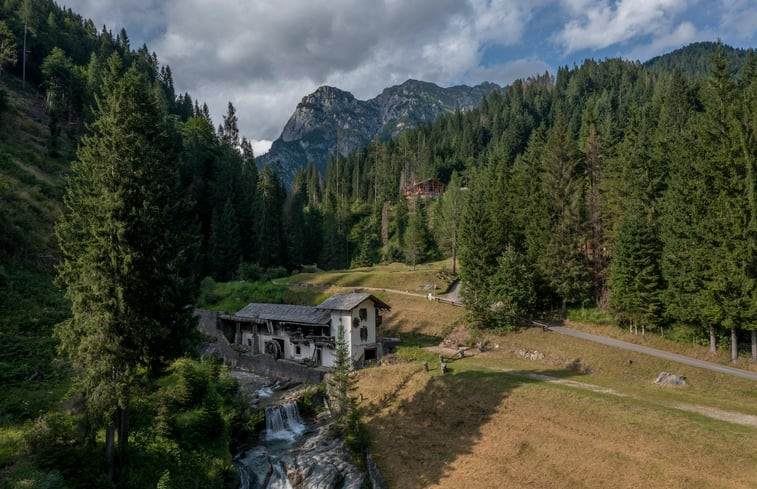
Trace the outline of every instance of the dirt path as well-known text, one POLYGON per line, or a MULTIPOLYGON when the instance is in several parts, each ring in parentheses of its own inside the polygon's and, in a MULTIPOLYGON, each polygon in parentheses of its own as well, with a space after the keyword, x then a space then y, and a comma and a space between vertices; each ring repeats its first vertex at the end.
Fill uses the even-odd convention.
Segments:
MULTIPOLYGON (((682 355, 614 339, 591 334, 556 325, 542 323, 534 321, 533 324, 548 326, 550 330, 558 333, 623 349, 633 351, 668 360, 750 380, 757 381, 757 373, 747 371, 714 363, 696 359, 682 355)), ((393 289, 383 288, 358 287, 363 290, 378 291, 421 297, 427 297, 428 294, 421 294, 393 289)), ((461 306, 459 295, 460 282, 458 281, 449 292, 446 300, 461 306)), ((283 285, 310 286, 312 284, 285 284, 283 285)), ((334 284, 324 284, 321 286, 339 286, 334 284)))
POLYGON ((620 397, 627 397, 662 406, 679 410, 696 413, 711 418, 735 424, 757 428, 757 416, 740 413, 731 411, 727 411, 711 407, 679 402, 660 402, 628 395, 613 389, 586 383, 580 382, 548 376, 531 372, 506 369, 499 369, 484 367, 493 370, 498 370, 510 375, 546 382, 562 385, 567 387, 620 397))
POLYGON ((623 349, 637 352, 664 359, 684 364, 750 380, 757 381, 757 373, 747 371, 714 363, 700 360, 682 355, 614 339, 595 335, 571 329, 566 327, 549 325, 549 329, 557 333, 595 342, 623 349))

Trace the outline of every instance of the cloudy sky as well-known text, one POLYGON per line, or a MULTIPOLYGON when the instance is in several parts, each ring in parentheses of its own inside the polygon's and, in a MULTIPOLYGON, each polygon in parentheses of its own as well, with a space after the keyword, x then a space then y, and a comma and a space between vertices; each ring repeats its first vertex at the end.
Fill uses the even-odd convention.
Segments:
POLYGON ((276 137, 302 97, 324 84, 350 91, 360 99, 373 98, 384 88, 414 78, 447 86, 491 81, 503 85, 515 79, 550 70, 553 74, 558 66, 580 64, 584 58, 622 57, 642 61, 692 42, 721 38, 724 43, 739 47, 756 47, 757 3, 753 0, 334 0, 326 1, 302 0, 60 0, 66 6, 117 32, 125 26, 133 48, 144 44, 172 69, 176 89, 208 103, 215 123, 220 122, 229 100, 236 106, 242 134, 255 141, 256 154, 262 154, 276 137))

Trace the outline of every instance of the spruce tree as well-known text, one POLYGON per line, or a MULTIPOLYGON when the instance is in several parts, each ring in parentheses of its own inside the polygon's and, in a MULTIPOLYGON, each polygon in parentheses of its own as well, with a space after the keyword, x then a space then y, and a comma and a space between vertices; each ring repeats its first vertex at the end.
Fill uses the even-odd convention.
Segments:
POLYGON ((457 172, 453 172, 452 176, 441 201, 441 221, 439 224, 442 230, 443 240, 451 254, 452 260, 452 275, 457 274, 457 253, 459 242, 464 200, 462 192, 460 188, 460 179, 457 172))
POLYGON ((590 288, 588 259, 583 249, 586 242, 586 227, 583 196, 584 182, 576 151, 567 126, 559 116, 547 139, 541 158, 540 189, 542 198, 544 215, 541 223, 540 238, 543 244, 536 262, 539 271, 546 281, 562 300, 562 311, 565 312, 567 303, 587 298, 590 288))
POLYGON ((119 455, 123 464, 127 451, 130 395, 145 377, 157 373, 166 362, 194 348, 196 333, 193 317, 194 289, 191 275, 195 253, 195 228, 189 218, 189 204, 179 191, 179 175, 173 146, 166 129, 166 115, 160 111, 148 83, 133 69, 123 73, 118 55, 112 55, 103 86, 103 96, 97 100, 96 117, 78 151, 64 197, 64 211, 55 228, 63 258, 58 268, 58 282, 71 302, 72 317, 56 327, 62 350, 72 358, 79 384, 84 391, 89 417, 105 429, 107 467, 111 480, 114 474, 113 449, 116 425, 119 421, 119 455))
POLYGON ((610 271, 610 279, 611 287, 610 304, 622 319, 629 321, 629 327, 642 327, 642 333, 648 327, 658 324, 661 310, 660 299, 660 275, 658 263, 660 252, 660 245, 644 211, 640 203, 628 206, 621 222, 613 250, 610 271))
POLYGON ((493 229, 491 221, 491 215, 487 206, 486 195, 482 182, 476 181, 466 195, 461 226, 459 255, 460 265, 460 274, 465 284, 463 291, 463 298, 468 309, 476 321, 485 321, 489 305, 488 278, 496 265, 497 252, 495 243, 492 235, 493 229))

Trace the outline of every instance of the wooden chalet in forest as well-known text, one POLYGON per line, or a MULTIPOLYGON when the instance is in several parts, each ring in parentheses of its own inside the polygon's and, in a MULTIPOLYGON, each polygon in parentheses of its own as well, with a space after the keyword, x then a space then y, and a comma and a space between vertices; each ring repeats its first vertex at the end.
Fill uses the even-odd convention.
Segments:
POLYGON ((336 342, 341 328, 354 365, 361 366, 366 362, 379 360, 382 352, 378 334, 381 319, 380 310, 390 310, 390 306, 370 294, 364 293, 334 294, 318 306, 258 303, 249 304, 232 315, 220 315, 219 320, 235 330, 234 343, 250 348, 252 353, 267 353, 277 359, 283 358, 316 366, 332 367, 335 362, 336 342))
POLYGON ((407 198, 424 197, 435 197, 443 194, 446 190, 446 184, 434 178, 430 178, 409 186, 405 190, 405 195, 407 198))

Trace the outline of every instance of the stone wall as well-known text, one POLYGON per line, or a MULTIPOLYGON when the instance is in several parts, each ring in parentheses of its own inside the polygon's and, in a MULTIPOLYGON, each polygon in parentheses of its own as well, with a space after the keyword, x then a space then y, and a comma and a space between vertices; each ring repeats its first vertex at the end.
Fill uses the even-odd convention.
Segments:
POLYGON ((198 327, 202 333, 213 337, 217 339, 202 349, 202 356, 213 355, 223 359, 224 363, 233 368, 250 371, 263 376, 281 379, 290 379, 298 382, 319 383, 323 380, 325 371, 308 367, 297 363, 285 360, 274 360, 271 356, 263 354, 255 355, 236 351, 222 332, 217 326, 219 311, 195 310, 199 319, 198 327))

